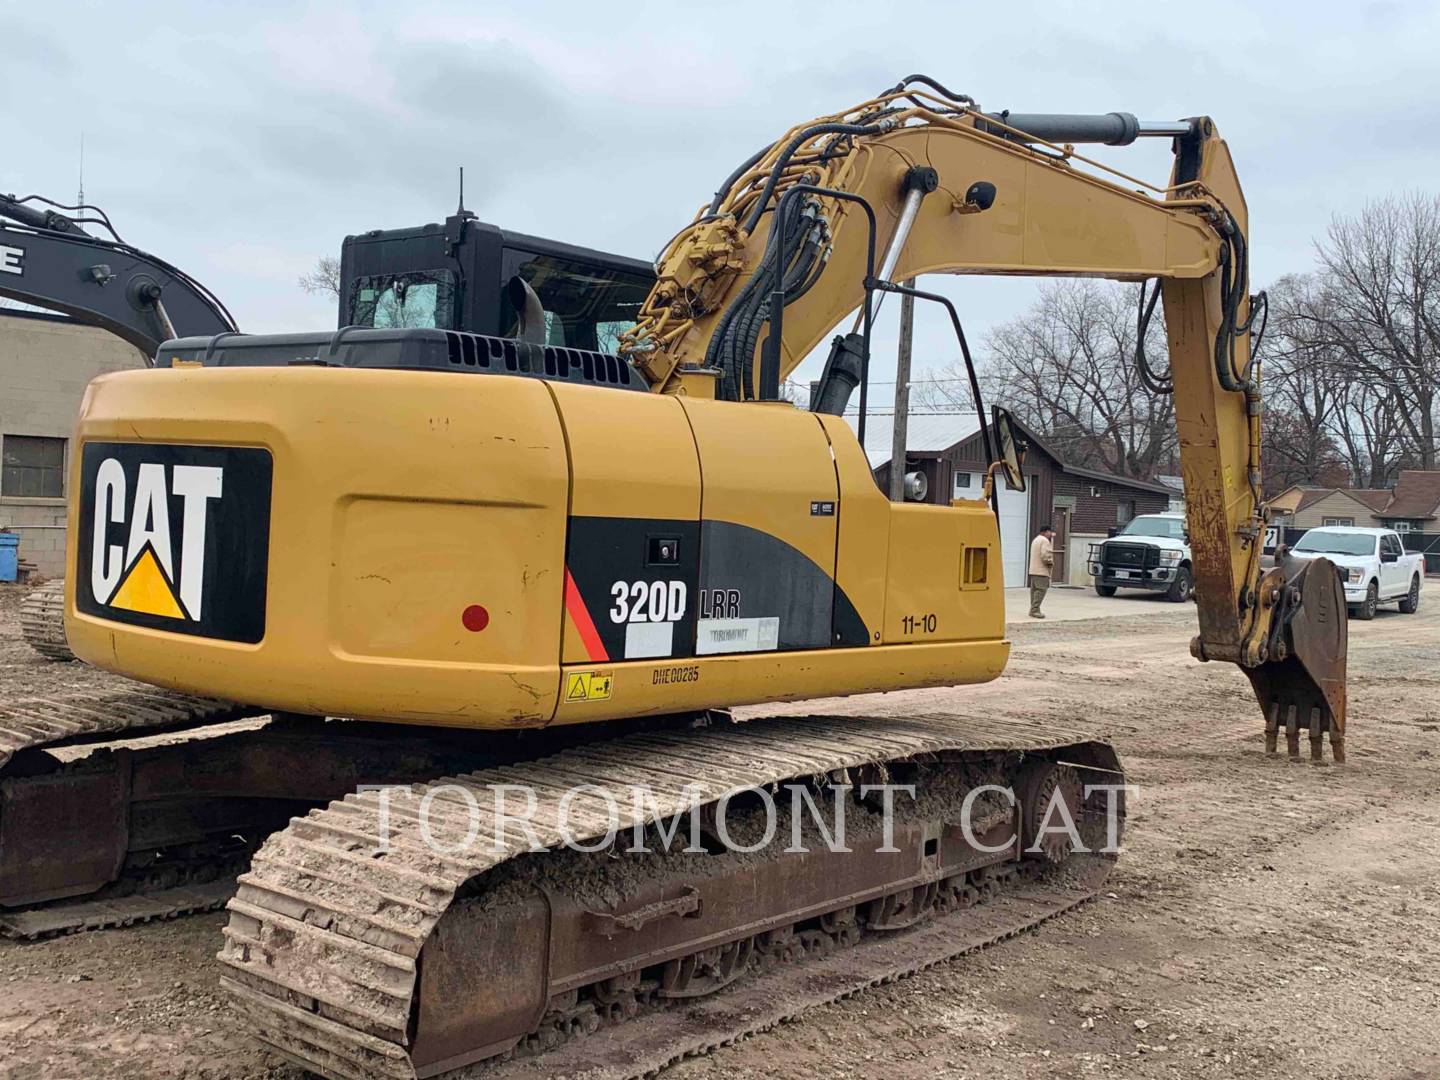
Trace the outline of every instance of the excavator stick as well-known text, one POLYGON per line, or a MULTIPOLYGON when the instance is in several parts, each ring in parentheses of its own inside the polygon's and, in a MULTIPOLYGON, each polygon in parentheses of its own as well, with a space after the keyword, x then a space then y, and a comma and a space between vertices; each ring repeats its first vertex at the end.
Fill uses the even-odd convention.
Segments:
POLYGON ((1277 753, 1279 729, 1284 727, 1290 760, 1300 760, 1299 741, 1301 728, 1309 733, 1312 762, 1323 760, 1323 740, 1328 731, 1334 762, 1345 762, 1346 674, 1348 626, 1342 582, 1333 563, 1325 559, 1306 561, 1284 559, 1262 582, 1262 593, 1275 592, 1271 634, 1265 662, 1246 670, 1266 718, 1266 750, 1272 754, 1277 753))

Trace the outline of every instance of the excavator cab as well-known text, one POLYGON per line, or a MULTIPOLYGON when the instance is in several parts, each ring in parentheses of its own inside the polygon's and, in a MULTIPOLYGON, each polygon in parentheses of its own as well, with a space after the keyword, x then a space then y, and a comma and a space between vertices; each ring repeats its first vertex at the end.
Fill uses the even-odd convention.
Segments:
POLYGON ((376 230, 346 237, 342 246, 338 326, 382 329, 429 328, 505 337, 519 337, 524 313, 511 286, 517 278, 532 290, 545 314, 540 344, 608 353, 616 352, 621 333, 631 327, 656 278, 652 266, 640 260, 502 229, 461 212, 437 224, 390 230, 376 230))

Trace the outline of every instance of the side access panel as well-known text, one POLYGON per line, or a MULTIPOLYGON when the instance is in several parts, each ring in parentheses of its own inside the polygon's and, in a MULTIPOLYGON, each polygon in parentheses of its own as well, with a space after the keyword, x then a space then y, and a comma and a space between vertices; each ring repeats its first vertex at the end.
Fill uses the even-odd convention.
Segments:
MULTIPOLYGON (((563 663, 568 667, 637 659, 693 656, 698 591, 700 488, 700 468, 690 427, 677 397, 634 394, 554 382, 546 384, 555 398, 565 433, 572 479, 565 563, 563 663)), ((580 701, 609 687, 570 678, 569 695, 580 701)))
POLYGON ((892 504, 877 485, 867 459, 853 430, 840 416, 816 415, 831 444, 839 491, 839 520, 835 575, 836 591, 849 599, 848 603, 837 603, 834 621, 835 643, 844 647, 879 643, 884 618, 890 548, 890 523, 892 504))
POLYGON ((700 605, 695 652, 698 656, 830 647, 833 643, 834 578, 839 496, 829 442, 814 416, 785 404, 759 405, 681 398, 699 450, 703 485, 700 572, 700 605))
POLYGON ((885 644, 956 641, 999 640, 1004 637, 1004 609, 998 526, 990 505, 974 501, 961 501, 950 507, 921 504, 892 504, 885 616, 882 633, 885 644))

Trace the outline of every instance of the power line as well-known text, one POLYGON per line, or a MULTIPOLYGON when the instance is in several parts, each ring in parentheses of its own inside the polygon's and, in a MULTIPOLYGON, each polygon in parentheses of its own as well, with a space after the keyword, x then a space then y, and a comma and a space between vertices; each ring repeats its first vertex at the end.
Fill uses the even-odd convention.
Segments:
MULTIPOLYGON (((944 409, 912 409, 907 410, 907 416, 972 416, 977 415, 973 409, 966 408, 944 409)), ((867 408, 866 413, 867 417, 882 416, 894 416, 894 408, 882 410, 867 408)), ((845 415, 849 417, 858 417, 859 413, 858 409, 847 409, 845 415)))

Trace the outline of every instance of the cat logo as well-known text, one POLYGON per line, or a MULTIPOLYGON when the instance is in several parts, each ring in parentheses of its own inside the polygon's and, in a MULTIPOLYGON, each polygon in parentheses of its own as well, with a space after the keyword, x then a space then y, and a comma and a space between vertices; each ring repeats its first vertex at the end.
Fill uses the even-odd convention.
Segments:
POLYGON ((80 543, 77 552, 77 606, 88 614, 163 630, 257 643, 263 635, 268 548, 271 457, 265 449, 90 443, 83 448, 80 543))
POLYGON ((216 466, 174 465, 168 470, 159 463, 140 463, 134 496, 128 499, 125 469, 115 457, 103 459, 97 471, 92 529, 91 588, 97 603, 164 618, 198 620, 204 609, 204 557, 209 501, 223 498, 224 470, 216 466), (172 494, 183 500, 178 546, 172 546, 169 505, 172 494), (128 539, 125 545, 108 543, 108 524, 125 524, 128 516, 128 539), (182 572, 178 580, 175 569, 178 564, 182 572))

